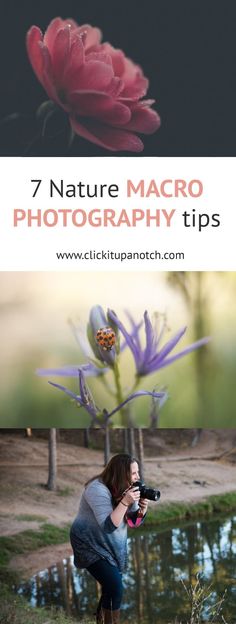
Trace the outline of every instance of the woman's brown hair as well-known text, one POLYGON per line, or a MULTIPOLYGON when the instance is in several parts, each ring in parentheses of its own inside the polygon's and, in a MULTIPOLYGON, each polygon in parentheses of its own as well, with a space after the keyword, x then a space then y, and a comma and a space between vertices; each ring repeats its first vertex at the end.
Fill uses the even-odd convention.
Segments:
POLYGON ((100 474, 94 477, 88 481, 85 485, 87 485, 96 478, 98 478, 107 486, 111 493, 114 500, 116 501, 120 499, 123 493, 131 484, 131 478, 130 474, 131 468, 131 464, 135 462, 139 465, 139 463, 137 459, 128 454, 118 454, 113 456, 104 469, 100 474))

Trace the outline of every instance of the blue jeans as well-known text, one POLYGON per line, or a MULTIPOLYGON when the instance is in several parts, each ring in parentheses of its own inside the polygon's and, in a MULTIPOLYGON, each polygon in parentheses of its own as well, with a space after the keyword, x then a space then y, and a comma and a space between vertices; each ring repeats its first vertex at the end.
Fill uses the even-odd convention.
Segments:
POLYGON ((122 596, 123 593, 122 576, 121 572, 119 571, 117 567, 110 564, 105 560, 100 559, 89 566, 87 569, 94 578, 99 582, 102 587, 102 595, 101 604, 104 609, 115 610, 119 609, 121 604, 122 596))

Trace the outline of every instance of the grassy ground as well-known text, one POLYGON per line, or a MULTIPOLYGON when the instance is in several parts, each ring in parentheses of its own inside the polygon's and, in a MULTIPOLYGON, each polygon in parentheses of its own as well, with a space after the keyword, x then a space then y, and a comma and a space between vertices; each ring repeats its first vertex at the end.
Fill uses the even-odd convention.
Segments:
POLYGON ((36 531, 30 529, 14 535, 0 538, 0 568, 7 565, 11 557, 16 554, 20 554, 33 551, 49 545, 61 544, 67 542, 69 538, 69 525, 62 528, 45 523, 36 531))
MULTIPOLYGON (((0 607, 0 624, 51 624, 55 623, 60 624, 75 624, 75 620, 67 616, 62 612, 57 612, 53 609, 37 608, 32 608, 27 604, 25 600, 15 595, 13 595, 9 588, 5 585, 0 583, 1 604, 0 607)), ((88 619, 86 620, 80 621, 80 624, 94 624, 94 620, 88 619)))
POLYGON ((195 519, 203 517, 209 517, 214 516, 214 514, 226 513, 236 510, 236 491, 224 494, 211 496, 204 500, 197 503, 172 503, 164 505, 159 508, 150 510, 145 521, 145 526, 161 525, 166 524, 175 523, 182 520, 189 519, 195 519))
MULTIPOLYGON (((31 552, 45 546, 59 544, 68 542, 69 526, 61 528, 45 523, 44 522, 38 531, 30 530, 24 531, 15 535, 0 538, 0 592, 1 596, 0 615, 0 624, 53 624, 54 621, 60 624, 71 624, 74 620, 62 613, 59 613, 53 610, 32 608, 27 604, 25 600, 15 595, 10 588, 17 575, 8 571, 8 564, 13 555, 31 552)), ((150 510, 145 525, 146 528, 153 526, 159 526, 163 529, 171 524, 175 524, 180 521, 205 517, 211 517, 215 514, 223 513, 226 514, 231 512, 236 509, 236 492, 217 496, 212 496, 203 501, 196 504, 189 504, 179 503, 163 506, 150 510)), ((79 624, 92 624, 92 620, 85 620, 79 624)))

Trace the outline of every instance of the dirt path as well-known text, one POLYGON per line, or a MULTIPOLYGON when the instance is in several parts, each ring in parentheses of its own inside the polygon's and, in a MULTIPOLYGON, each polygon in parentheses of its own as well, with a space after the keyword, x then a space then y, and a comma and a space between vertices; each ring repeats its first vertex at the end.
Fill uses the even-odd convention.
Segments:
MULTIPOLYGON (((85 481, 102 470, 103 456, 102 452, 62 443, 58 444, 58 491, 54 493, 46 490, 44 485, 47 481, 47 441, 35 438, 26 439, 18 435, 0 435, 0 477, 1 481, 0 508, 0 531, 2 535, 11 535, 27 529, 38 529, 43 522, 50 522, 58 526, 71 523, 77 511, 79 498, 85 481)), ((145 481, 154 485, 161 490, 161 504, 177 501, 193 502, 201 500, 207 496, 236 490, 236 473, 235 452, 230 453, 235 444, 235 432, 227 432, 221 433, 204 431, 200 444, 194 449, 185 448, 168 450, 166 455, 166 448, 158 449, 159 457, 149 457, 145 462, 145 481)), ((71 554, 70 546, 66 545, 44 548, 28 555, 14 557, 10 566, 21 570, 23 574, 28 576, 51 565, 56 561, 71 554)))

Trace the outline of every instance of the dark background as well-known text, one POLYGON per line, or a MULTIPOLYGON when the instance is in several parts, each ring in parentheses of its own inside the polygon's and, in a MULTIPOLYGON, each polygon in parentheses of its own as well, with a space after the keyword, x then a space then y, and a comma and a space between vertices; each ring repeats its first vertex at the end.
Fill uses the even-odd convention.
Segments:
MULTIPOLYGON (((33 136, 34 130, 34 114, 40 103, 48 98, 35 76, 28 60, 25 49, 25 33, 32 24, 36 24, 44 31, 51 19, 58 15, 64 18, 72 17, 80 24, 87 23, 102 28, 104 41, 108 41, 115 47, 121 48, 132 60, 141 65, 150 82, 148 96, 156 99, 156 107, 162 119, 161 129, 152 136, 144 137, 145 149, 140 156, 236 156, 236 0, 147 0, 140 1, 87 0, 83 2, 76 0, 50 0, 41 2, 4 0, 1 11, 1 71, 0 112, 1 118, 15 112, 22 112, 25 117, 2 124, 0 129, 1 155, 21 155, 25 135, 33 136)), ((113 154, 77 137, 69 153, 73 156, 112 156, 113 154)), ((65 155, 64 144, 51 139, 43 145, 32 145, 28 155, 65 155)))

